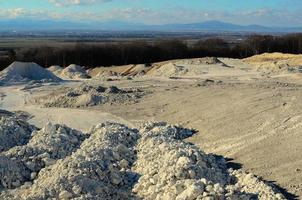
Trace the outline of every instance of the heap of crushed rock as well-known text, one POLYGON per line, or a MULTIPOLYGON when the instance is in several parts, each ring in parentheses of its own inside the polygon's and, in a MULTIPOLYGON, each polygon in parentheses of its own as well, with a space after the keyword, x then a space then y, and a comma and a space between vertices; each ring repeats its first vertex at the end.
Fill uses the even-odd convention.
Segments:
POLYGON ((243 61, 252 63, 255 62, 272 62, 286 60, 294 59, 298 58, 302 58, 302 56, 301 55, 293 54, 287 54, 275 52, 276 53, 265 53, 253 56, 243 59, 243 61))
POLYGON ((114 86, 106 87, 99 86, 95 86, 83 84, 79 87, 57 92, 54 93, 45 97, 40 97, 33 100, 35 104, 36 103, 41 104, 46 107, 87 107, 92 106, 109 103, 109 104, 122 103, 135 102, 144 95, 144 92, 137 89, 126 90, 122 90, 114 86))
POLYGON ((300 55, 291 54, 275 53, 265 53, 263 54, 257 55, 247 58, 243 59, 243 61, 249 64, 253 65, 256 70, 259 71, 266 73, 301 73, 302 71, 302 66, 301 68, 302 62, 302 56, 300 55))
POLYGON ((220 61, 217 57, 203 57, 203 58, 187 59, 181 60, 177 62, 177 63, 193 65, 210 65, 221 64, 225 65, 224 63, 220 61))
POLYGON ((116 72, 112 71, 102 71, 104 72, 100 72, 92 78, 97 79, 99 79, 111 77, 117 77, 120 75, 116 72))
POLYGON ((154 64, 154 66, 145 74, 152 76, 174 77, 186 77, 184 76, 191 77, 200 76, 208 73, 209 69, 221 69, 225 70, 229 68, 231 68, 225 64, 218 59, 219 58, 211 57, 204 57, 206 58, 190 59, 186 59, 174 61, 166 62, 162 64, 154 64))
POLYGON ((86 134, 80 132, 61 125, 53 125, 49 124, 39 131, 33 131, 31 139, 22 146, 17 146, 0 153, 0 199, 176 199, 180 200, 184 199, 285 199, 281 194, 276 192, 273 187, 266 184, 253 175, 235 170, 227 171, 225 161, 205 153, 195 146, 181 140, 193 134, 191 130, 161 122, 144 123, 140 125, 138 129, 131 129, 124 125, 110 122, 100 124, 94 127, 86 134))
POLYGON ((46 69, 51 72, 57 76, 59 77, 61 74, 63 70, 63 68, 62 67, 57 65, 52 65, 54 66, 50 66, 50 67, 46 69))
POLYGON ((171 62, 166 64, 165 64, 155 69, 150 70, 150 73, 149 71, 148 75, 155 76, 163 76, 167 77, 176 76, 182 76, 186 75, 189 71, 186 66, 177 65, 171 62))
POLYGON ((29 140, 33 131, 37 128, 20 119, 16 117, 13 113, 6 111, 0 110, 0 152, 5 151, 15 146, 23 145, 27 143, 29 140))
POLYGON ((89 76, 84 68, 84 67, 78 65, 72 64, 62 70, 60 74, 60 77, 70 79, 85 79, 90 78, 89 76))
POLYGON ((135 172, 142 175, 132 190, 139 197, 145 199, 174 199, 178 200, 197 199, 264 199, 285 199, 282 194, 276 192, 272 186, 267 185, 258 178, 251 174, 247 174, 242 171, 234 170, 227 170, 225 160, 220 158, 217 158, 212 155, 206 154, 197 147, 181 140, 189 136, 190 130, 175 126, 171 126, 164 122, 158 122, 156 123, 146 123, 141 126, 140 131, 141 138, 138 142, 136 149, 138 151, 137 155, 137 159, 132 168, 135 172))
POLYGON ((40 66, 35 63, 29 62, 13 62, 12 64, 2 71, 0 73, 0 83, 5 84, 19 82, 37 81, 44 82, 55 82, 60 81, 62 80, 49 71, 40 66))

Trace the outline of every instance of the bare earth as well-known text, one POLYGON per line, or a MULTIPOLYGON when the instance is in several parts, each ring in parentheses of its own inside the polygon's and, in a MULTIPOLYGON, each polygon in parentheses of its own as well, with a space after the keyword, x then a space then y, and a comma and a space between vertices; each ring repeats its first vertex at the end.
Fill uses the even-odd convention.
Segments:
POLYGON ((44 86, 29 90, 19 90, 25 85, 4 87, 0 87, 0 108, 12 111, 19 110, 26 111, 32 115, 30 122, 40 127, 47 122, 63 123, 79 130, 88 130, 91 126, 104 121, 114 121, 121 122, 130 126, 139 120, 147 120, 166 121, 173 124, 180 124, 200 131, 188 140, 197 145, 207 152, 221 155, 230 159, 232 166, 240 167, 261 177, 265 180, 273 182, 285 190, 288 198, 302 198, 302 136, 301 132, 302 124, 302 74, 280 72, 269 73, 261 71, 255 69, 253 64, 249 64, 240 60, 226 59, 221 59, 228 67, 219 66, 213 67, 203 66, 204 73, 200 73, 196 76, 184 76, 177 78, 147 76, 135 76, 132 80, 120 79, 109 81, 95 79, 72 82, 51 86, 44 86), (46 108, 26 103, 28 99, 46 95, 64 86, 69 87, 76 87, 85 82, 92 84, 100 84, 104 86, 114 85, 120 88, 139 88, 149 93, 136 103, 122 104, 106 104, 85 108, 46 108))

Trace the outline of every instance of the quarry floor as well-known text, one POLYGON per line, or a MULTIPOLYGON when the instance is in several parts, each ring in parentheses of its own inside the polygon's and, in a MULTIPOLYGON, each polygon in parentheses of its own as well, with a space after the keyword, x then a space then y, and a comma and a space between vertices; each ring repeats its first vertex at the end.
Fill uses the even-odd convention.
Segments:
MULTIPOLYGON (((207 152, 227 157, 230 161, 230 166, 244 169, 261 177, 265 180, 272 182, 284 190, 288 198, 297 199, 302 198, 302 89, 302 76, 295 74, 287 74, 272 76, 268 76, 255 72, 250 72, 246 69, 240 67, 241 74, 237 68, 233 73, 225 75, 214 73, 199 77, 175 79, 147 77, 138 77, 131 80, 104 81, 94 80, 87 81, 92 84, 113 85, 123 88, 133 87, 140 88, 150 92, 137 103, 118 105, 120 104, 96 106, 84 109, 52 108, 44 108, 34 105, 25 104, 27 98, 47 94, 59 87, 64 87, 61 85, 40 87, 29 91, 21 91, 22 86, 1 87, 0 92, 0 108, 10 110, 20 110, 28 112, 32 115, 30 122, 40 127, 48 121, 56 123, 63 123, 74 128, 85 130, 98 123, 108 120, 122 122, 130 125, 139 120, 153 120, 179 124, 196 129, 199 132, 188 140, 197 145, 207 152), (215 80, 215 82, 205 81, 207 79, 215 80)), ((84 81, 64 83, 64 86, 75 87, 84 81)), ((236 65, 236 61, 229 61, 231 65, 236 65)))

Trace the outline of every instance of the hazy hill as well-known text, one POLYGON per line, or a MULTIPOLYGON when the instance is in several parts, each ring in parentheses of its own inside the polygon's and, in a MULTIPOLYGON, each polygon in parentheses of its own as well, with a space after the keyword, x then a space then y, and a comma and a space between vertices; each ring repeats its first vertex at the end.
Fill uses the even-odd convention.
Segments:
POLYGON ((152 25, 148 25, 139 23, 135 23, 119 21, 93 22, 79 22, 63 21, 51 20, 13 19, 11 20, 0 20, 0 31, 6 31, 47 30, 106 30, 111 31, 109 30, 142 31, 206 31, 247 32, 302 32, 302 27, 268 27, 257 25, 240 25, 218 21, 208 21, 199 23, 177 24, 152 25))

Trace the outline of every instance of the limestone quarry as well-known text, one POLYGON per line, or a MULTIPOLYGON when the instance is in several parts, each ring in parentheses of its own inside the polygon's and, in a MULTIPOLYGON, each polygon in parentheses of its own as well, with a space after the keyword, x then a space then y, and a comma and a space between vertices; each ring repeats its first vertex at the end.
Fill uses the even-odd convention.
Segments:
POLYGON ((66 67, 52 66, 46 69, 34 63, 15 62, 0 73, 0 199, 24 200, 65 199, 131 199, 183 200, 258 199, 264 200, 298 199, 302 197, 302 175, 301 136, 302 81, 300 55, 292 55, 275 53, 260 55, 241 60, 237 59, 207 57, 203 58, 172 60, 162 62, 95 68, 86 71, 84 67, 76 65, 66 67))

